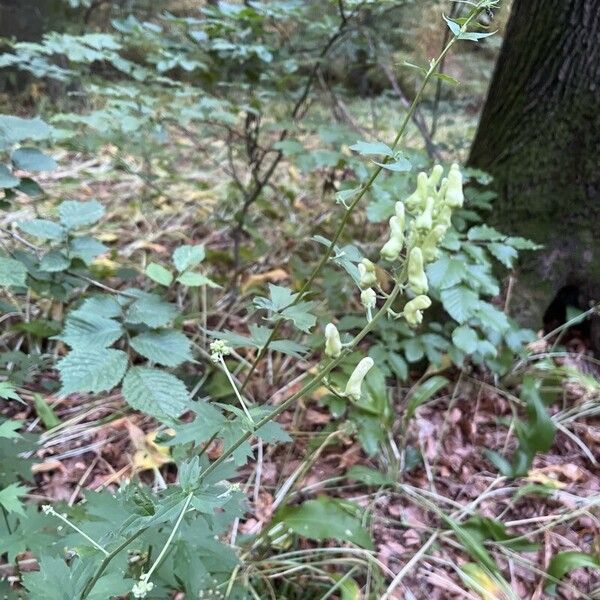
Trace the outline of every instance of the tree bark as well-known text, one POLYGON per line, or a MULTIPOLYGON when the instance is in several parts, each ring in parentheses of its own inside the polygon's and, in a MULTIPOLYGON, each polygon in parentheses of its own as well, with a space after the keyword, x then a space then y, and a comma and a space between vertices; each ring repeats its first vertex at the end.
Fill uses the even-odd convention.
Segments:
POLYGON ((564 285, 575 285, 581 288, 586 301, 600 301, 600 135, 600 0, 514 0, 505 38, 471 152, 469 164, 492 174, 499 196, 495 206, 495 221, 511 233, 525 236, 545 245, 545 249, 524 265, 525 281, 530 293, 528 305, 519 306, 530 323, 543 312, 542 303, 549 304, 553 294, 564 285))

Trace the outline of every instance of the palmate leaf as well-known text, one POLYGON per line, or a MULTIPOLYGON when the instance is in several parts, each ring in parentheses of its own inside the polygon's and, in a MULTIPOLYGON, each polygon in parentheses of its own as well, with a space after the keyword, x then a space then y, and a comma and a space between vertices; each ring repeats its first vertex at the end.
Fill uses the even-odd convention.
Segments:
POLYGON ((60 392, 62 397, 75 392, 88 392, 97 393, 111 390, 119 383, 126 371, 128 362, 126 353, 119 350, 102 348, 89 350, 82 347, 71 352, 58 363, 57 367, 60 373, 62 385, 60 392))
POLYGON ((24 516, 23 507, 20 497, 25 495, 29 490, 29 488, 14 483, 0 490, 0 505, 9 513, 13 512, 24 516))
POLYGON ((330 539, 352 542, 364 548, 372 549, 373 545, 369 533, 363 526, 359 517, 360 508, 350 502, 338 500, 324 495, 315 500, 309 500, 298 506, 287 506, 279 510, 275 518, 277 522, 281 522, 295 533, 302 536, 320 541, 330 539))
POLYGON ((130 406, 147 414, 159 418, 176 418, 190 408, 189 394, 183 382, 173 375, 157 369, 141 367, 132 367, 127 373, 123 382, 123 395, 130 406))
MULTIPOLYGON (((89 560, 83 561, 76 559, 74 563, 69 565, 61 558, 43 556, 40 560, 40 568, 39 572, 26 573, 23 577, 23 583, 29 593, 27 597, 31 600, 71 600, 81 597, 87 583, 93 574, 96 567, 95 563, 89 560)), ((111 597, 127 595, 133 584, 132 580, 124 577, 119 571, 113 571, 101 577, 95 585, 92 591, 86 596, 86 600, 106 600, 111 597)))
POLYGON ((190 342, 186 336, 181 332, 169 330, 154 332, 145 332, 138 335, 131 339, 130 346, 137 352, 148 359, 159 364, 169 367, 175 367, 186 361, 193 360, 190 350, 190 342))

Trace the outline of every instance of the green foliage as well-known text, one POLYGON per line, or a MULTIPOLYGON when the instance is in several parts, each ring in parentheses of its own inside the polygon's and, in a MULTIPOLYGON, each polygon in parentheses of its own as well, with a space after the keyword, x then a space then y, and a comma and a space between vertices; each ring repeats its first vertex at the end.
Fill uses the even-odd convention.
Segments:
MULTIPOLYGON (((23 351, 2 353, 9 380, 0 382, 0 399, 19 402, 17 387, 55 366, 60 378, 44 377, 45 389, 61 396, 120 392, 128 410, 141 412, 158 429, 156 443, 167 447, 174 466, 166 485, 146 486, 138 479, 114 492, 90 493, 75 507, 36 508, 23 502, 31 476, 32 439, 19 433, 21 421, 0 421, 0 506, 4 514, 0 550, 11 563, 25 551, 39 559, 40 571, 21 575, 28 599, 86 600, 124 596, 169 597, 178 593, 193 599, 215 589, 231 598, 246 598, 246 584, 263 585, 263 574, 244 567, 255 559, 259 568, 266 551, 296 543, 297 537, 374 549, 363 506, 325 495, 295 503, 289 488, 279 498, 275 516, 262 532, 240 537, 238 553, 228 535, 244 512, 246 496, 238 483, 257 446, 293 441, 275 418, 325 384, 330 393, 320 398, 335 417, 326 433, 354 435, 368 455, 392 457, 396 407, 391 389, 431 365, 433 371, 401 398, 404 430, 418 409, 452 384, 435 369, 479 367, 503 376, 532 335, 511 321, 493 300, 500 293, 499 272, 514 265, 520 251, 535 248, 527 240, 509 237, 483 223, 492 199, 488 191, 467 190, 464 207, 459 167, 432 167, 423 155, 392 143, 356 139, 355 131, 339 125, 315 126, 305 115, 316 79, 332 53, 373 45, 368 27, 384 18, 393 2, 328 2, 315 20, 313 2, 278 1, 204 6, 201 17, 166 12, 146 21, 133 15, 114 21, 110 32, 46 34, 40 42, 14 42, 0 64, 68 84, 78 81, 78 93, 90 100, 73 112, 54 115, 52 127, 42 120, 0 115, 0 182, 7 210, 25 205, 0 259, 0 287, 7 289, 7 309, 25 317, 12 327, 25 339, 23 351), (172 254, 126 256, 105 245, 105 200, 33 201, 46 195, 39 183, 21 174, 55 170, 59 145, 62 150, 110 154, 110 176, 125 171, 145 182, 137 210, 148 211, 148 200, 172 200, 165 188, 185 182, 201 192, 204 177, 181 169, 182 157, 212 153, 220 169, 213 214, 201 225, 230 234, 221 255, 208 245, 181 243, 196 239, 196 230, 179 236, 172 254), (252 298, 237 284, 246 262, 259 265, 269 249, 250 212, 256 209, 290 240, 288 286, 269 284, 252 298), (331 222, 303 223, 295 202, 297 188, 284 177, 271 178, 286 163, 291 180, 298 171, 315 190, 324 174, 333 181, 331 222), (279 375, 296 362, 307 373, 301 389, 273 402, 252 390, 252 378, 266 355, 279 375), (374 236, 382 233, 376 224, 390 220, 392 248, 377 262, 368 239, 349 240, 356 210, 365 209, 374 236), (322 323, 336 323, 343 335, 336 356, 323 356, 322 323), (215 298, 222 286, 234 304, 241 296, 248 309, 239 321, 215 298), (376 264, 368 288, 360 278, 368 254, 376 264), (418 168, 430 171, 425 197, 419 198, 418 168), (100 258, 107 253, 117 266, 105 279, 100 258), (406 256, 420 252, 419 266, 407 277, 406 256)), ((534 379, 526 376, 521 390, 529 418, 516 426, 519 445, 512 460, 489 454, 504 475, 525 475, 536 453, 550 448, 555 432, 534 379)), ((498 568, 486 544, 492 542, 525 551, 497 520, 474 517, 461 523, 446 516, 445 521, 469 555, 497 575, 498 568)), ((391 458, 389 474, 355 465, 346 477, 370 486, 395 486, 399 469, 391 458)), ((492 2, 481 1, 465 21, 448 20, 452 44, 459 39, 478 41, 490 34, 474 31, 473 18, 492 2)), ((357 597, 359 580, 324 571, 343 598, 357 597)), ((32 402, 46 429, 62 423, 40 394, 32 402)), ((405 472, 418 463, 419 453, 403 446, 405 472)), ((435 76, 441 57, 424 70, 424 86, 435 76)), ((559 578, 578 562, 551 567, 549 574, 559 578)), ((410 112, 396 138, 402 141, 410 112)))

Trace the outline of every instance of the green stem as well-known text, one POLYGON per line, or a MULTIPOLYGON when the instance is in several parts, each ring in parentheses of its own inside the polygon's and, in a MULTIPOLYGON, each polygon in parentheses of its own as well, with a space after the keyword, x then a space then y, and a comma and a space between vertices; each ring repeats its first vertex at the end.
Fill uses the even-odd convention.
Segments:
MULTIPOLYGON (((343 232, 352 214, 366 193, 383 170, 384 166, 377 166, 367 181, 361 188, 352 202, 347 208, 344 215, 339 224, 329 245, 317 265, 296 296, 295 300, 286 309, 302 301, 305 294, 310 288, 325 266, 333 253, 336 244, 343 232)), ((437 59, 431 63, 422 83, 402 122, 391 147, 395 151, 414 113, 422 98, 424 92, 429 82, 448 53, 458 39, 455 35, 446 45, 437 59)), ((269 346, 274 341, 282 322, 278 320, 264 345, 259 351, 249 370, 248 374, 241 387, 241 391, 243 392, 256 368, 268 350, 269 346)), ((478 7, 465 23, 467 27, 470 22, 483 9, 478 7)), ((386 157, 384 165, 390 158, 386 157)))
POLYGON ((80 597, 80 600, 85 600, 96 584, 114 557, 120 553, 124 549, 147 530, 147 528, 142 528, 126 539, 105 557, 92 578, 85 587, 80 597))

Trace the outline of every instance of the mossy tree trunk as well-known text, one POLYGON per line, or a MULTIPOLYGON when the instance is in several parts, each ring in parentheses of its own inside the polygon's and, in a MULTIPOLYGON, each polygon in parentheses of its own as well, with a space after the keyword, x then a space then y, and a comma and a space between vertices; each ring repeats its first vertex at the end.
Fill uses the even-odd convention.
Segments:
POLYGON ((600 0, 514 0, 505 38, 471 152, 469 164, 493 174, 499 196, 495 209, 496 222, 510 232, 528 237, 545 245, 545 249, 523 265, 526 286, 529 290, 529 306, 519 305, 530 324, 543 313, 543 302, 547 306, 556 291, 567 284, 580 287, 586 302, 600 299, 600 0))

